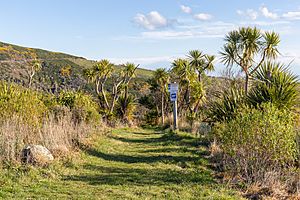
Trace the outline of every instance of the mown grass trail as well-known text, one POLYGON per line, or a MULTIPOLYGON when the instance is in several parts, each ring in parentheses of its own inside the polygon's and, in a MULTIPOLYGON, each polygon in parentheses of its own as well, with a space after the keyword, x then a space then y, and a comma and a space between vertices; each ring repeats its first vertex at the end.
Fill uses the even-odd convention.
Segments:
POLYGON ((37 171, 39 175, 32 169, 24 175, 15 176, 3 175, 5 180, 0 181, 1 190, 0 197, 4 198, 23 199, 173 199, 240 199, 235 192, 227 189, 223 186, 218 184, 213 177, 213 171, 209 169, 209 165, 208 161, 205 157, 207 150, 206 144, 193 137, 186 134, 179 134, 165 133, 151 129, 117 129, 104 136, 93 137, 88 147, 84 149, 80 156, 80 161, 76 161, 59 168, 59 173, 55 173, 56 166, 37 171))

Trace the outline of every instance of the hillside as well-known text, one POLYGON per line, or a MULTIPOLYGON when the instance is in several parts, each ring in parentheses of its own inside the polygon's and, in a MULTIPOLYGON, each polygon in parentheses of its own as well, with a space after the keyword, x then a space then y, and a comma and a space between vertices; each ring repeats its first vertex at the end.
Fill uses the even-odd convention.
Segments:
MULTIPOLYGON (((0 43, 0 79, 3 80, 12 81, 20 84, 25 85, 27 81, 27 74, 25 68, 26 61, 32 57, 31 55, 35 55, 38 59, 42 60, 42 70, 36 75, 34 86, 38 89, 46 91, 57 91, 63 89, 79 89, 90 90, 91 86, 88 85, 82 76, 83 69, 87 68, 92 66, 95 61, 85 59, 85 58, 57 52, 53 52, 41 49, 24 47, 1 42, 0 43), (70 66, 70 76, 66 77, 61 75, 61 71, 65 66, 70 66)), ((138 69, 137 74, 136 81, 143 81, 149 78, 152 74, 151 70, 142 69, 138 69)))

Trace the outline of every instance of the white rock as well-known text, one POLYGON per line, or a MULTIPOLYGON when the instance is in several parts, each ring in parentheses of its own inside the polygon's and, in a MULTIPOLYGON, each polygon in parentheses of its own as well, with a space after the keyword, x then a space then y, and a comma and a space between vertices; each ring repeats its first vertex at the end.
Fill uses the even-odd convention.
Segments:
POLYGON ((23 163, 38 164, 38 165, 43 164, 41 165, 49 163, 54 160, 54 158, 50 151, 45 147, 41 145, 27 145, 22 151, 22 161, 23 163))

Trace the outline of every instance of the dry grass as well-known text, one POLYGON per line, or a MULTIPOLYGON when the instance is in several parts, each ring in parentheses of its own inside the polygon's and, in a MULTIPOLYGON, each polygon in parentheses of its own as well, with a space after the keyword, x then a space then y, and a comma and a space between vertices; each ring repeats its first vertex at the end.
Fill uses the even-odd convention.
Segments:
POLYGON ((1 122, 0 125, 0 161, 4 162, 15 163, 20 162, 20 154, 22 150, 26 145, 33 144, 37 144, 42 145, 49 149, 53 153, 55 157, 63 156, 69 153, 82 139, 86 137, 94 131, 95 126, 82 122, 79 124, 75 124, 72 120, 71 115, 66 115, 61 118, 57 120, 54 117, 50 117, 43 121, 40 125, 36 126, 31 126, 25 123, 20 117, 14 116, 1 122))

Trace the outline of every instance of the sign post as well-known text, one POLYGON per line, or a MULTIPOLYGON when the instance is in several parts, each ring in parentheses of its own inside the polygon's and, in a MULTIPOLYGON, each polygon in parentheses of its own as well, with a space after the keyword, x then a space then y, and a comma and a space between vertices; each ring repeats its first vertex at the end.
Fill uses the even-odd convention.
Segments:
POLYGON ((176 83, 170 83, 168 86, 168 87, 170 94, 170 98, 173 103, 173 116, 174 124, 173 122, 174 128, 174 130, 177 130, 178 128, 177 110, 177 97, 178 87, 178 83, 174 82, 176 83))

